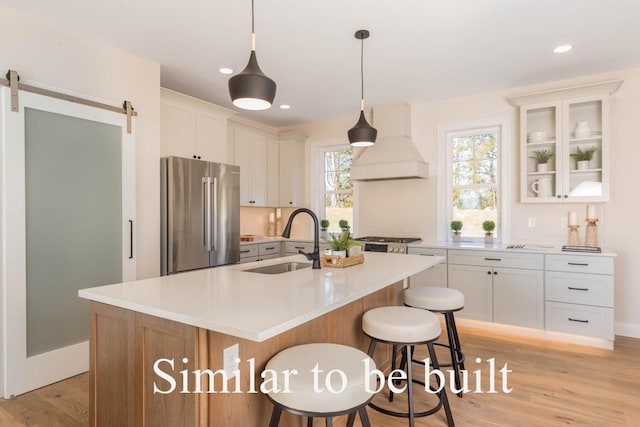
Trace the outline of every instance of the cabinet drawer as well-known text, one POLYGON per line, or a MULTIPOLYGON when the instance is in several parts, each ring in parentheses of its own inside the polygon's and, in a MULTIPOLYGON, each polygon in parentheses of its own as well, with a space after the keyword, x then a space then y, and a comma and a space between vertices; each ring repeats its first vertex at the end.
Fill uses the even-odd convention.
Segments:
POLYGON ((277 258, 281 257, 280 256, 280 254, 278 253, 274 254, 268 255, 262 255, 258 257, 258 260, 262 261, 265 260, 277 258))
POLYGON ((605 274, 614 275, 614 262, 612 257, 580 255, 547 255, 546 257, 545 266, 546 270, 573 272, 596 274, 605 274))
POLYGON ((274 242, 270 243, 267 243, 259 244, 259 252, 258 250, 259 255, 270 255, 275 254, 280 255, 280 250, 281 246, 280 242, 274 242))
POLYGON ((610 340, 614 340, 614 313, 612 308, 608 308, 552 302, 545 303, 546 329, 549 330, 573 334, 588 336, 610 340))
POLYGON ((451 264, 504 267, 526 269, 542 269, 544 265, 542 254, 517 253, 489 251, 461 250, 448 250, 448 263, 451 264))
POLYGON ((245 263, 254 262, 259 260, 257 255, 255 256, 253 256, 241 257, 239 263, 245 263))
POLYGON ((545 284, 546 300, 551 301, 582 304, 605 307, 613 307, 614 301, 614 287, 613 276, 551 271, 547 271, 545 275, 545 284))
POLYGON ((447 263, 447 249, 433 248, 412 247, 408 247, 408 254, 415 254, 427 256, 440 256, 445 258, 443 263, 447 263))
POLYGON ((240 258, 253 257, 258 255, 259 253, 258 244, 251 244, 247 245, 241 245, 240 248, 240 258))
POLYGON ((297 254, 299 250, 301 250, 308 253, 313 251, 313 242, 305 242, 295 241, 293 242, 285 242, 285 252, 291 254, 297 254))

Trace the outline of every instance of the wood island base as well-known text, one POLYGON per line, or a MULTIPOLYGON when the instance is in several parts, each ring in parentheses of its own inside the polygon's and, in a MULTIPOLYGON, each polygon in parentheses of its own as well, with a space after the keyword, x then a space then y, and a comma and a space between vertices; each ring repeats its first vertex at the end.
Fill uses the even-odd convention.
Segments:
MULTIPOLYGON (((369 341, 361 331, 361 318, 363 313, 371 308, 401 304, 402 281, 392 285, 262 342, 252 341, 101 303, 91 301, 90 376, 90 418, 92 426, 106 427, 141 426, 157 427, 196 426, 200 427, 259 426, 267 425, 273 406, 259 390, 262 380, 260 376, 268 360, 280 350, 296 345, 313 342, 331 342, 347 345, 367 351, 369 341), (213 371, 223 368, 223 349, 239 343, 241 393, 231 393, 235 386, 235 379, 228 380, 229 393, 221 393, 222 385, 216 380, 215 393, 206 393, 208 386, 206 379, 202 385, 203 393, 194 393, 193 371, 209 369, 213 371), (167 360, 156 365, 176 380, 174 392, 164 394, 172 384, 153 369, 159 359, 173 360, 173 370, 167 360), (188 385, 183 384, 181 371, 188 370, 188 385), (252 376, 248 359, 253 359, 255 365, 252 376), (252 382, 259 392, 249 394, 252 382), (154 382, 158 391, 154 393, 154 382)), ((379 368, 389 367, 390 362, 389 346, 379 346, 374 358, 379 368)), ((284 413, 280 426, 300 426, 300 418, 284 413)))

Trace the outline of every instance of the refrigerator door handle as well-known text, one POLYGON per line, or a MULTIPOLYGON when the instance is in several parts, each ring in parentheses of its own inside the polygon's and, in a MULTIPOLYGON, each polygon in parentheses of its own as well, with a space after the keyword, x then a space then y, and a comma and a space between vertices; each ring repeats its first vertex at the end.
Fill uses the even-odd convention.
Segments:
POLYGON ((202 181, 204 190, 204 219, 204 231, 203 235, 204 249, 206 251, 211 251, 211 177, 202 177, 202 181))
MULTIPOLYGON (((213 177, 213 218, 210 219, 213 221, 213 234, 212 238, 213 244, 210 250, 217 250, 216 246, 218 235, 218 194, 217 177, 213 177)), ((210 244, 211 247, 211 241, 210 244)))

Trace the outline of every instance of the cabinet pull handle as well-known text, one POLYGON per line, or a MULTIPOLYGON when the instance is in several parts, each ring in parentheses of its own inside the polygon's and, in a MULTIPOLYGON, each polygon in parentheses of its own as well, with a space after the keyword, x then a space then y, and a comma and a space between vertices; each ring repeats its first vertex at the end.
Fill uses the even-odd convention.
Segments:
POLYGON ((304 246, 294 246, 295 249, 297 249, 301 250, 305 248, 304 246))
POLYGON ((501 259, 499 258, 493 258, 485 257, 484 259, 487 261, 501 261, 501 259))
POLYGON ((487 274, 490 275, 493 273, 491 271, 487 271, 487 274))
POLYGON ((432 254, 425 254, 422 253, 418 255, 425 256, 436 256, 432 254))
POLYGON ((583 323, 589 323, 589 320, 585 320, 570 318, 568 318, 569 321, 583 323))
POLYGON ((248 253, 251 251, 249 250, 241 250, 240 253, 248 253))
POLYGON ((570 290, 585 291, 589 291, 589 288, 584 288, 570 287, 569 285, 568 289, 570 290))
POLYGON ((130 252, 129 259, 133 259, 133 220, 128 220, 130 227, 130 248, 130 252))
POLYGON ((496 275, 499 273, 496 271, 494 271, 493 274, 496 275))
POLYGON ((274 247, 265 247, 266 250, 273 250, 276 248, 274 247))
POLYGON ((585 267, 589 265, 588 263, 582 263, 568 262, 568 265, 575 266, 585 266, 585 267))

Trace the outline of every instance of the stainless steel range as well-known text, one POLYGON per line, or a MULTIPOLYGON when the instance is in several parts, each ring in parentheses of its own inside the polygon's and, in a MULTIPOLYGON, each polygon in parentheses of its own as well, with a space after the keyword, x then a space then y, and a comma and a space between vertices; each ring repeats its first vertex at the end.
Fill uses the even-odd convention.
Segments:
POLYGON ((404 237, 400 238, 372 236, 365 237, 357 238, 354 240, 364 243, 364 251, 381 252, 404 254, 407 253, 408 244, 413 242, 420 241, 420 238, 410 238, 404 237))

